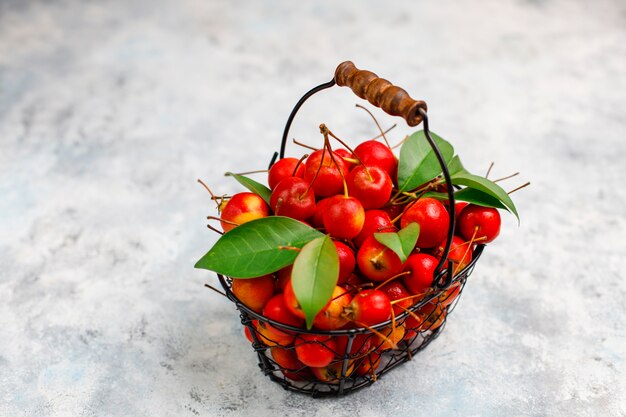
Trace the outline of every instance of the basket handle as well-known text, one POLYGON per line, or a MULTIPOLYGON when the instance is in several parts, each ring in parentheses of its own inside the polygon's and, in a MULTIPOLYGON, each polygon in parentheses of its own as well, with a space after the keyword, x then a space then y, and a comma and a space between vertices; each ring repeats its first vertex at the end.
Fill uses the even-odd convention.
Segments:
POLYGON ((449 204, 449 229, 442 256, 435 269, 435 276, 434 285, 438 288, 446 288, 450 285, 453 278, 452 263, 445 264, 450 249, 455 227, 455 205, 454 190, 446 164, 440 151, 430 134, 426 102, 412 99, 405 90, 378 76, 372 72, 358 69, 351 61, 346 61, 339 64, 331 81, 317 86, 307 92, 296 104, 290 114, 284 129, 281 143, 280 154, 275 152, 269 165, 270 169, 277 157, 284 158, 288 134, 292 123, 298 111, 307 99, 318 92, 336 85, 350 87, 355 94, 362 99, 366 99, 372 104, 391 115, 403 117, 409 126, 415 126, 424 121, 424 130, 426 138, 434 152, 441 167, 447 188, 449 204))
POLYGON ((380 108, 388 114, 404 118, 409 126, 415 126, 421 123, 423 119, 419 110, 427 111, 427 106, 424 101, 412 99, 404 89, 394 85, 386 79, 378 77, 375 73, 365 70, 360 70, 350 61, 345 61, 338 66, 335 72, 334 80, 338 86, 348 86, 359 97, 367 100, 373 105, 380 108))

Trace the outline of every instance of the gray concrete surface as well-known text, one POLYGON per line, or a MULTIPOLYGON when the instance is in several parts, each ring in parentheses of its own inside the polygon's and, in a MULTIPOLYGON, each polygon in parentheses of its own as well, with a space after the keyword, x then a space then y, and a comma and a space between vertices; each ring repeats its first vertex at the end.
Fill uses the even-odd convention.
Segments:
MULTIPOLYGON (((146 1, 0 1, 0 416, 454 416, 626 416, 626 333, 624 261, 626 254, 626 163, 626 5, 621 1, 524 1, 432 2, 146 1), (482 173, 495 160, 494 177, 521 170, 522 176, 505 184, 508 190, 529 179, 533 186, 514 195, 522 218, 521 226, 506 216, 501 237, 485 253, 443 335, 412 362, 393 372, 369 389, 343 399, 315 400, 283 391, 259 373, 254 355, 244 338, 233 306, 201 286, 216 279, 192 266, 215 239, 205 227, 205 216, 213 211, 206 194, 194 181, 200 176, 222 194, 240 189, 222 172, 264 168, 277 144, 289 110, 305 90, 332 77, 335 66, 346 58, 389 79, 429 103, 432 129, 453 143, 469 169, 482 173)), ((305 107, 292 133, 309 144, 319 140, 317 125, 323 122, 354 144, 377 131, 350 91, 338 88, 318 96, 305 107)), ((390 135, 395 142, 411 130, 400 126, 390 135)), ((378 113, 385 127, 397 121, 378 113)))

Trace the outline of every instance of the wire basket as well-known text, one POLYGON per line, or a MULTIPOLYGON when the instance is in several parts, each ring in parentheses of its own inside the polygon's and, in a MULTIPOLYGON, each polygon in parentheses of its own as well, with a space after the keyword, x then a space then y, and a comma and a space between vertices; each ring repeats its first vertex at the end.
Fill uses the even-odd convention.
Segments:
POLYGON ((423 122, 425 135, 437 158, 446 181, 450 222, 447 239, 441 259, 436 269, 434 283, 429 292, 418 302, 391 320, 366 328, 324 331, 315 329, 308 330, 291 326, 271 320, 252 310, 240 301, 231 290, 232 279, 218 274, 218 278, 228 298, 234 302, 240 313, 241 321, 257 355, 262 372, 285 389, 317 397, 341 396, 371 385, 383 375, 412 358, 440 335, 450 314, 457 304, 467 280, 484 249, 484 245, 479 244, 473 249, 471 262, 460 271, 453 275, 452 263, 445 264, 454 235, 455 219, 455 201, 449 172, 440 151, 430 135, 425 102, 414 100, 402 89, 368 71, 359 70, 348 60, 338 66, 333 79, 310 90, 297 102, 288 119, 282 137, 280 152, 275 152, 270 163, 270 168, 279 156, 283 159, 289 130, 296 114, 305 101, 316 93, 336 85, 350 87, 355 94, 390 114, 403 117, 411 127, 423 122), (332 351, 335 358, 331 364, 323 368, 313 368, 295 364, 295 348, 303 344, 316 344, 318 348, 332 351), (319 336, 318 340, 312 341, 302 339, 303 334, 319 336))

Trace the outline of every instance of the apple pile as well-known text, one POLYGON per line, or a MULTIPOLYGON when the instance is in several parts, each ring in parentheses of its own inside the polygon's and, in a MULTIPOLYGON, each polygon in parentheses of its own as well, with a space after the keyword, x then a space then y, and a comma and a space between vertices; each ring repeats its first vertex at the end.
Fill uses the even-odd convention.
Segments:
POLYGON ((272 360, 288 379, 297 380, 315 379, 334 384, 341 378, 344 358, 351 358, 344 377, 374 375, 384 352, 400 348, 435 330, 444 322, 448 308, 460 293, 463 280, 458 279, 471 262, 476 245, 490 243, 499 235, 501 224, 499 209, 518 214, 508 194, 495 182, 468 172, 448 142, 433 134, 455 186, 455 232, 447 258, 442 260, 451 223, 449 195, 440 166, 422 130, 403 140, 399 159, 388 144, 375 140, 364 141, 353 149, 322 124, 323 144, 308 155, 279 159, 267 172, 268 187, 241 174, 226 173, 250 190, 227 197, 212 197, 218 205, 219 217, 208 216, 220 222, 223 233, 211 226, 222 235, 213 247, 195 266, 230 277, 232 284, 230 289, 238 301, 258 316, 245 328, 247 337, 257 347, 269 350, 272 360), (369 329, 357 335, 347 353, 347 335, 331 335, 328 330, 369 329), (456 277, 446 289, 437 289, 435 283, 442 269, 456 277), (339 146, 330 146, 334 138, 339 146))

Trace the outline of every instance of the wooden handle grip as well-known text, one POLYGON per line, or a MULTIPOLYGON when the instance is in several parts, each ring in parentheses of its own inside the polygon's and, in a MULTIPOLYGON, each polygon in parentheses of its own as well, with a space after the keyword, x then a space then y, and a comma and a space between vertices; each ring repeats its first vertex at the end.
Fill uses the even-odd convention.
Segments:
POLYGON ((418 109, 427 110, 426 102, 412 99, 405 90, 378 76, 372 72, 364 70, 360 70, 350 61, 345 61, 337 67, 334 78, 337 85, 350 87, 355 94, 361 98, 367 100, 375 106, 380 108, 387 113, 394 116, 400 116, 404 118, 409 126, 415 126, 422 122, 422 117, 418 109))

